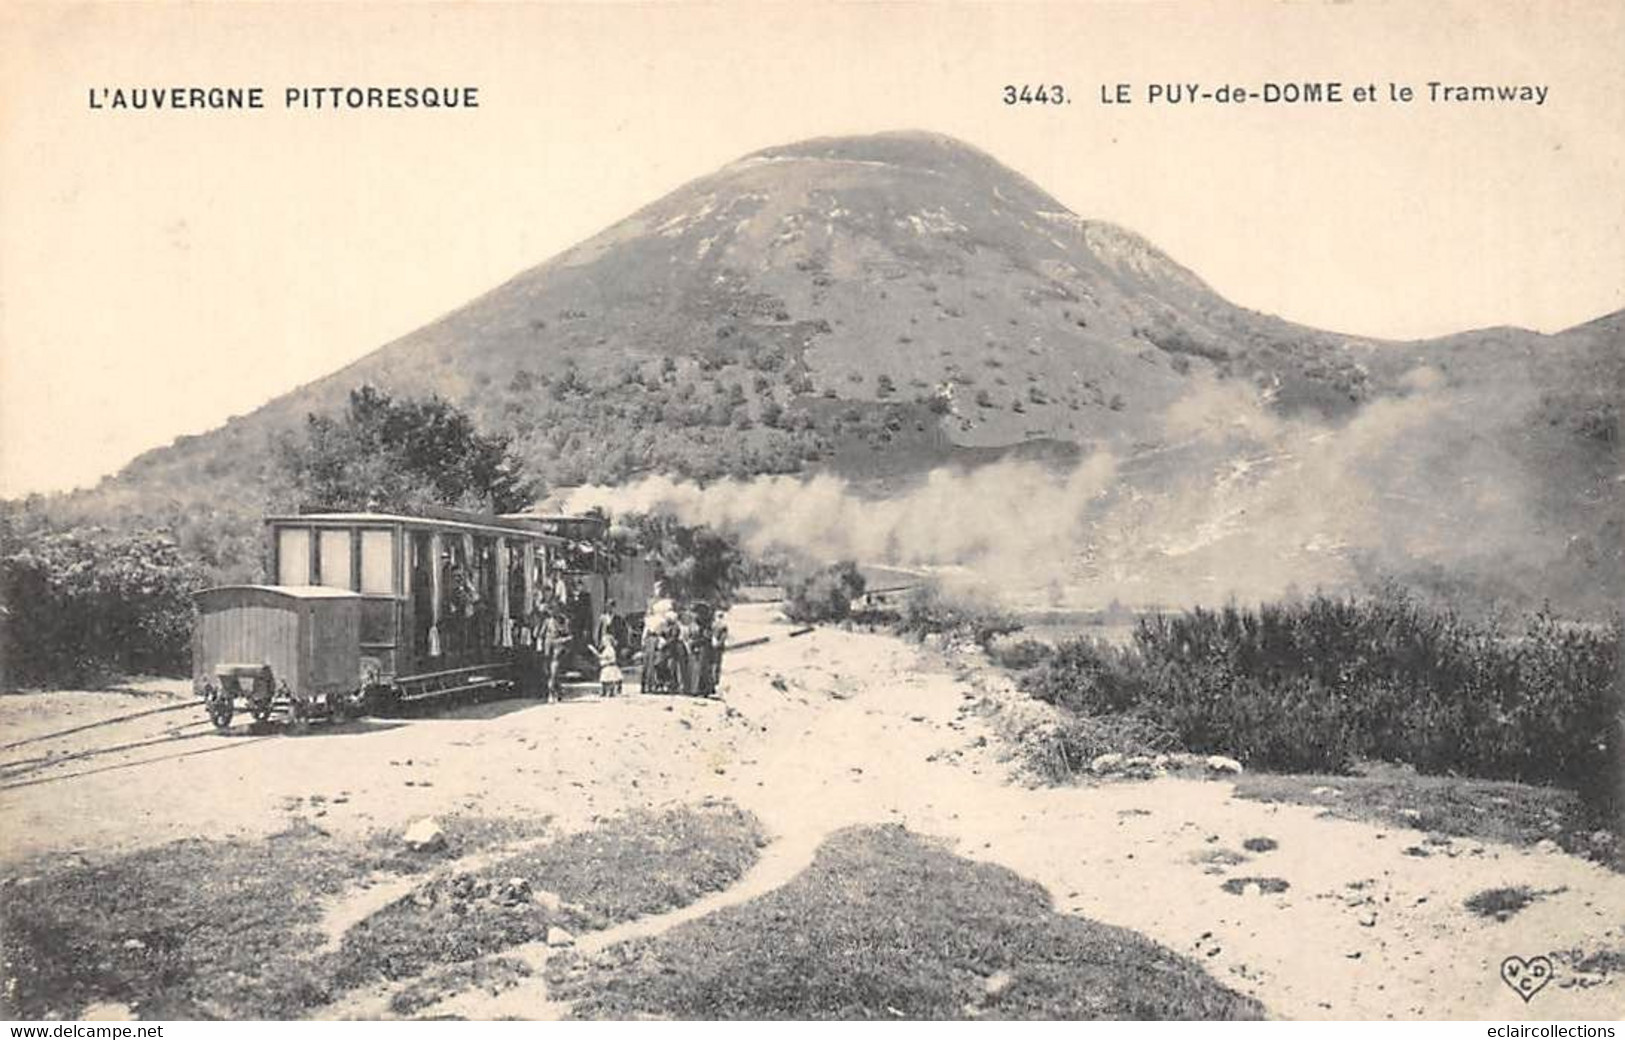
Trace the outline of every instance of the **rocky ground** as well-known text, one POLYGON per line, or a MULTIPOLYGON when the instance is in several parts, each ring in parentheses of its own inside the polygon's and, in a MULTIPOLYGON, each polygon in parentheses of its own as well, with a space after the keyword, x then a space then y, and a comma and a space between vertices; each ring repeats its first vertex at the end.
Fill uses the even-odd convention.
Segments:
MULTIPOLYGON (((622 810, 727 798, 761 819, 771 838, 754 867, 732 886, 681 909, 573 938, 587 952, 660 931, 772 890, 800 873, 829 834, 854 824, 893 823, 948 841, 959 855, 1000 864, 1047 887, 1057 910, 1132 929, 1200 961, 1216 980, 1260 1000, 1271 1015, 1286 1018, 1616 1018, 1625 1016, 1625 877, 1567 855, 1333 818, 1312 807, 1238 799, 1227 773, 1202 761, 1146 778, 1114 774, 1071 787, 1043 787, 1024 782, 1012 753, 1044 713, 953 655, 879 635, 822 629, 795 639, 760 606, 730 621, 736 638, 773 637, 728 658, 722 702, 632 695, 614 701, 586 697, 555 706, 516 700, 471 705, 412 719, 366 720, 294 734, 237 724, 229 734, 214 734, 181 685, 143 687, 124 694, 61 693, 0 698, 0 823, 8 878, 191 836, 256 838, 302 821, 343 837, 398 833, 425 817, 547 817, 565 833, 622 810), (1555 962, 1551 984, 1525 1003, 1499 977, 1504 959, 1540 955, 1555 962), (1513 911, 1484 912, 1484 892, 1527 891, 1513 911), (98 720, 148 712, 107 726, 98 720)), ((538 988, 514 987, 493 998, 473 986, 448 996, 435 1013, 549 1018, 563 1011, 538 988)), ((338 934, 385 897, 368 888, 337 899, 328 916, 338 934)), ((386 993, 373 991, 333 1007, 336 1015, 384 1014, 386 993)), ((545 962, 547 946, 515 953, 545 962)))

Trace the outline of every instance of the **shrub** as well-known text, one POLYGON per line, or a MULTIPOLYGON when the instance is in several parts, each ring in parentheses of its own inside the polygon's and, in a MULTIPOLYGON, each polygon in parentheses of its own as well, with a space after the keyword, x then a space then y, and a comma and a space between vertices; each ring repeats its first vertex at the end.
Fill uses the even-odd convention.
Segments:
POLYGON ((1616 810, 1625 785, 1621 728, 1625 722, 1625 689, 1615 682, 1623 635, 1619 617, 1606 627, 1564 624, 1545 614, 1535 615, 1516 636, 1465 622, 1452 613, 1427 610, 1403 595, 1390 593, 1363 602, 1320 596, 1289 605, 1203 610, 1141 619, 1131 648, 1115 650, 1082 640, 1065 643, 1021 680, 1031 694, 1080 715, 1133 714, 1155 721, 1191 751, 1230 753, 1258 768, 1342 772, 1358 758, 1409 764, 1422 771, 1567 785, 1604 812, 1616 810))
POLYGON ((1075 639, 1061 644, 1023 678, 1024 688, 1038 699, 1074 713, 1095 715, 1125 712, 1150 698, 1139 661, 1128 651, 1089 639, 1075 639))
POLYGON ((1117 753, 1132 756, 1150 756, 1179 750, 1178 741, 1156 722, 1133 714, 1119 715, 1067 715, 1052 729, 1024 750, 1028 764, 1052 781, 1061 782, 1088 771, 1093 761, 1101 755, 1117 753))
POLYGON ((988 649, 989 658, 999 667, 1018 672, 1033 668, 1047 660, 1053 652, 1053 648, 1048 644, 1035 639, 1023 639, 1014 641, 996 640, 988 649))
POLYGON ((112 534, 99 528, 78 528, 65 531, 40 530, 26 534, 9 533, 0 566, 0 656, 5 665, 4 685, 99 685, 122 673, 184 674, 190 666, 189 644, 193 613, 190 594, 207 583, 202 567, 184 560, 173 538, 161 533, 112 534))
POLYGON ((732 602, 734 593, 746 577, 748 563, 735 535, 703 525, 691 526, 664 512, 626 512, 615 518, 612 535, 616 532, 648 560, 659 580, 665 594, 682 602, 703 601, 725 606, 732 602))
MULTIPOLYGON (((507 436, 480 434, 471 415, 435 395, 425 400, 398 400, 368 384, 351 391, 347 411, 339 418, 309 414, 302 439, 291 435, 282 438, 277 452, 280 475, 304 503, 331 508, 371 508, 412 509, 428 504, 459 505, 501 512, 527 507, 541 489, 523 476, 523 461, 511 451, 507 436)), ((550 386, 555 400, 588 394, 593 390, 572 364, 550 386)))
POLYGON ((785 613, 792 620, 805 623, 844 620, 850 616, 853 601, 863 594, 867 583, 853 561, 840 561, 792 581, 787 588, 785 613))
POLYGON ((915 589, 906 599, 896 627, 900 634, 917 638, 932 635, 969 640, 986 649, 996 637, 1019 631, 1023 623, 1000 607, 963 590, 947 590, 940 583, 930 582, 915 589))

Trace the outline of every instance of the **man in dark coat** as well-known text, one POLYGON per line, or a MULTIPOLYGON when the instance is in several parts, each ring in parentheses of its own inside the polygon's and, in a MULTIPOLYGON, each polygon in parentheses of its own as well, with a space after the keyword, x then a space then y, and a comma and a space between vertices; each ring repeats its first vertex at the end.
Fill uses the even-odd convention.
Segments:
MULTIPOLYGON (((618 620, 615 613, 616 603, 614 599, 606 599, 601 612, 594 622, 591 641, 595 648, 602 647, 605 637, 615 639, 619 634, 616 630, 618 620)), ((617 645, 621 642, 617 638, 617 645)))
POLYGON ((539 587, 533 594, 524 617, 525 633, 522 641, 521 658, 524 670, 523 679, 526 696, 544 697, 547 687, 547 665, 543 635, 550 608, 545 591, 539 587))

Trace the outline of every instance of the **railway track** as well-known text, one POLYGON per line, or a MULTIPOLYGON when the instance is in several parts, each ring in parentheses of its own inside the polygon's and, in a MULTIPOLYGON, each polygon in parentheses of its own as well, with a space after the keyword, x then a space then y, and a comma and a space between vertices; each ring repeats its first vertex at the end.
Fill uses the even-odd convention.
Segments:
POLYGON ((98 728, 131 723, 137 720, 174 712, 200 709, 202 701, 187 702, 127 713, 10 742, 0 747, 0 752, 42 748, 44 752, 0 760, 0 791, 80 775, 76 773, 43 778, 39 775, 64 765, 208 736, 209 732, 187 732, 209 724, 208 719, 199 719, 169 727, 162 732, 102 745, 53 751, 48 748, 51 742, 64 740, 98 728))
POLYGON ((50 740, 105 726, 149 716, 201 707, 204 703, 201 699, 122 715, 30 737, 0 745, 0 752, 7 751, 34 743, 50 740))
MULTIPOLYGON (((121 714, 0 744, 0 753, 44 746, 47 750, 22 757, 0 760, 0 792, 70 779, 250 745, 279 735, 279 731, 233 735, 215 731, 206 717, 179 724, 155 735, 98 746, 53 752, 48 749, 50 743, 102 728, 175 712, 204 710, 204 700, 192 700, 121 714), (199 740, 210 737, 226 738, 230 743, 129 761, 102 764, 68 773, 54 773, 60 767, 74 762, 87 763, 109 756, 199 740)), ((728 646, 729 653, 756 648, 770 641, 772 636, 760 636, 728 646)), ((813 630, 808 626, 788 633, 791 638, 813 630)), ((596 684, 576 684, 586 688, 596 684)))

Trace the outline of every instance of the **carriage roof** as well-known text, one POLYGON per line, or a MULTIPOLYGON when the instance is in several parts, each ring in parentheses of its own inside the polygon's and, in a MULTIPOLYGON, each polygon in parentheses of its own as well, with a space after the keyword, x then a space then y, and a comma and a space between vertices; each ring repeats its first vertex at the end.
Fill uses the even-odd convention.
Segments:
POLYGON ((543 542, 560 543, 566 539, 544 532, 536 523, 509 517, 471 515, 459 518, 450 518, 364 511, 360 512, 316 512, 267 516, 267 524, 312 524, 331 523, 351 525, 401 525, 412 528, 450 530, 501 536, 517 536, 543 542))
POLYGON ((193 601, 204 616, 248 608, 301 612, 312 610, 326 616, 355 611, 363 597, 359 593, 345 589, 316 585, 300 586, 262 584, 218 585, 193 592, 193 601))
POLYGON ((206 597, 224 594, 249 592, 277 595, 295 599, 359 599, 361 595, 352 591, 324 586, 313 585, 301 586, 290 586, 254 584, 216 586, 196 591, 193 596, 206 597))

